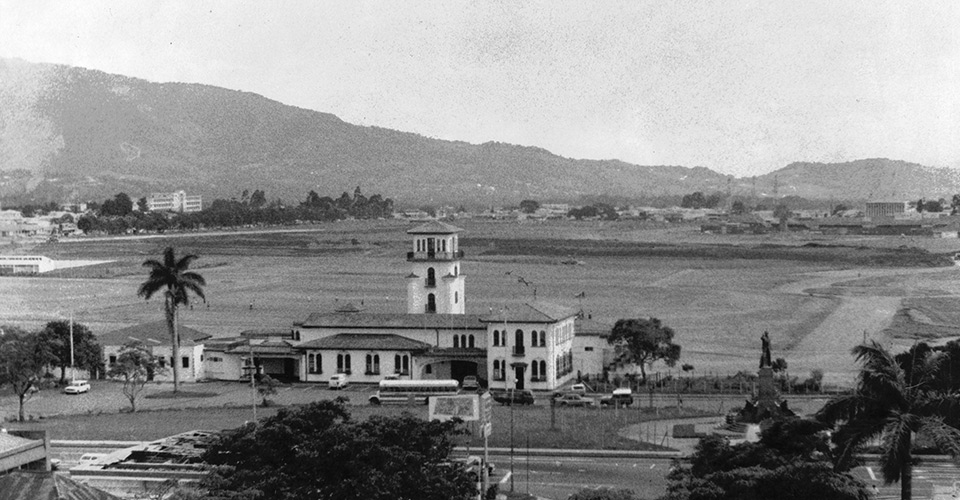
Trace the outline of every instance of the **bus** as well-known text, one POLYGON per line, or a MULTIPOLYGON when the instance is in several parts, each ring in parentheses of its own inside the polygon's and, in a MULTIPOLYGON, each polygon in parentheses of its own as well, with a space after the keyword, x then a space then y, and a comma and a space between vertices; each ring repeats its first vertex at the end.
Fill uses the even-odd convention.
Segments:
POLYGON ((457 380, 380 380, 378 392, 368 398, 371 405, 376 405, 390 403, 406 403, 412 400, 418 404, 427 404, 429 398, 435 396, 444 396, 455 395, 459 393, 459 384, 457 380))

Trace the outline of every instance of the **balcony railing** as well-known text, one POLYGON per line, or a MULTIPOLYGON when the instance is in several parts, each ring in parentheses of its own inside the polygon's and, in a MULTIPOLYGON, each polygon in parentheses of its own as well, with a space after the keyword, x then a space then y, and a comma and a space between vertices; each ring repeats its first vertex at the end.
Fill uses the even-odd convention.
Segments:
POLYGON ((433 251, 411 252, 407 252, 407 261, 440 261, 461 259, 464 257, 464 253, 461 249, 455 252, 439 252, 433 251))
POLYGON ((517 357, 521 357, 525 356, 525 347, 523 346, 513 346, 512 354, 517 357))

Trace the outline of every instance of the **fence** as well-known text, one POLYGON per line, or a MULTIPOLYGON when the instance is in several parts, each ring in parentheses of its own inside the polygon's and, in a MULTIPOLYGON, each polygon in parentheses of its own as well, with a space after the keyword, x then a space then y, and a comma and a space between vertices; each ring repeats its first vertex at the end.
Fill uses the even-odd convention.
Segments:
MULTIPOLYGON (((583 377, 582 382, 588 386, 591 392, 608 393, 616 388, 628 387, 637 395, 647 393, 657 395, 682 394, 757 395, 758 375, 745 372, 740 372, 733 374, 725 374, 709 372, 701 375, 687 374, 678 375, 670 373, 653 372, 648 374, 646 384, 638 377, 615 377, 604 380, 593 377, 583 377)), ((791 376, 787 373, 774 374, 774 382, 781 394, 831 395, 846 392, 844 388, 827 386, 822 383, 822 375, 814 374, 806 378, 791 376)))

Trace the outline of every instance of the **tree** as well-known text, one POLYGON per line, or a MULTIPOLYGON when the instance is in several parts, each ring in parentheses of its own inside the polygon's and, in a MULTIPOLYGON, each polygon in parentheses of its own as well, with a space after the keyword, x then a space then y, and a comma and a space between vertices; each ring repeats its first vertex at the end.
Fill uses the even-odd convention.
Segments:
POLYGON ((951 214, 954 215, 958 214, 960 211, 960 194, 954 194, 951 200, 951 214))
POLYGON ((138 199, 137 204, 138 210, 143 213, 145 213, 149 211, 149 205, 146 197, 142 197, 138 199))
POLYGON ((920 198, 915 204, 916 211, 921 214, 924 210, 924 202, 923 198, 920 198))
POLYGON ((431 500, 464 499, 476 494, 476 486, 466 469, 452 461, 453 437, 460 433, 456 422, 425 421, 407 413, 400 416, 373 416, 362 422, 352 421, 342 398, 335 401, 321 401, 297 408, 282 408, 275 415, 227 432, 204 454, 203 460, 216 468, 201 483, 210 499, 245 498, 252 500, 267 499, 295 499, 382 500, 404 498, 431 500))
POLYGON ((640 368, 643 382, 647 382, 645 366, 662 359, 671 368, 680 359, 681 347, 673 343, 674 332, 672 328, 664 326, 658 318, 641 319, 621 319, 616 322, 608 339, 608 343, 615 346, 620 361, 638 364, 640 368))
POLYGON ((263 190, 255 190, 250 198, 249 205, 253 208, 259 209, 266 205, 267 201, 263 190))
POLYGON ((164 250, 162 262, 152 259, 143 262, 143 267, 150 268, 149 277, 139 286, 138 295, 148 300, 158 291, 163 290, 166 320, 171 337, 173 364, 174 392, 179 392, 179 373, 180 341, 178 327, 178 309, 180 305, 189 305, 189 296, 191 292, 205 301, 203 288, 206 284, 205 279, 199 274, 188 270, 191 262, 199 257, 189 254, 177 259, 173 247, 168 247, 164 250))
POLYGON ((259 376, 256 384, 257 391, 262 399, 262 406, 268 406, 271 404, 266 397, 277 394, 277 388, 278 384, 277 380, 267 374, 263 374, 262 376, 259 376))
POLYGON ((849 209, 850 208, 843 204, 839 204, 835 206, 831 212, 831 215, 835 216, 841 214, 849 209))
POLYGON ((699 209, 705 207, 706 199, 702 192, 698 191, 688 195, 684 195, 681 202, 681 208, 686 208, 699 209))
POLYGON ((107 375, 113 378, 121 378, 124 383, 122 391, 125 397, 130 401, 131 410, 134 414, 137 410, 136 401, 148 381, 152 380, 155 375, 165 371, 165 367, 161 365, 158 358, 154 356, 148 347, 138 342, 130 342, 121 349, 116 362, 110 368, 107 375))
POLYGON ((532 200, 526 199, 528 200, 522 200, 519 205, 520 209, 525 213, 530 214, 534 213, 540 208, 540 204, 537 200, 532 200))
POLYGON ((787 224, 788 219, 792 216, 792 213, 788 206, 784 204, 778 204, 774 209, 773 214, 774 218, 778 219, 782 230, 786 230, 787 224))
POLYGON ((0 385, 8 383, 18 398, 19 406, 18 418, 21 422, 25 421, 25 404, 39 388, 46 367, 53 359, 53 355, 42 341, 37 333, 29 333, 16 328, 3 327, 4 335, 0 336, 0 385))
POLYGON ((825 424, 811 420, 791 418, 775 421, 763 430, 759 442, 731 445, 725 437, 714 435, 701 438, 694 454, 689 457, 689 464, 677 461, 668 476, 669 486, 665 500, 761 500, 775 498, 779 500, 867 500, 868 494, 864 484, 843 470, 834 470, 825 424))
POLYGON ((928 435, 940 449, 956 457, 960 455, 960 430, 943 422, 955 394, 939 390, 935 387, 936 375, 945 356, 938 352, 916 349, 910 360, 911 370, 907 374, 902 365, 879 343, 874 342, 857 346, 851 351, 862 366, 854 393, 837 397, 829 401, 817 414, 818 419, 837 428, 832 438, 839 449, 838 466, 843 467, 853 463, 857 451, 866 443, 875 438, 880 437, 880 463, 882 475, 887 484, 899 481, 901 485, 901 500, 909 500, 912 496, 913 434, 928 435))
POLYGON ((935 213, 942 212, 944 203, 944 200, 932 200, 924 202, 923 210, 930 213, 935 213))
POLYGON ((741 200, 737 200, 732 203, 731 208, 731 213, 736 215, 740 215, 746 213, 747 211, 745 204, 741 200))
POLYGON ((781 372, 785 372, 789 366, 787 362, 784 358, 780 357, 773 361, 771 365, 772 370, 776 373, 781 372))
POLYGON ((80 323, 73 323, 71 340, 71 326, 69 321, 60 320, 48 322, 45 327, 40 333, 40 341, 44 343, 53 355, 52 365, 60 368, 60 384, 64 383, 66 379, 66 368, 72 366, 87 371, 92 374, 103 367, 103 351, 94 334, 84 325, 80 323))

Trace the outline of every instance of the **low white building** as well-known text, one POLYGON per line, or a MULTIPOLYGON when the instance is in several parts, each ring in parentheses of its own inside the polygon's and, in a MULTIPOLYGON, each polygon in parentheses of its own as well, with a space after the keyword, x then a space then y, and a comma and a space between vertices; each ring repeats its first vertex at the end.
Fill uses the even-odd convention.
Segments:
POLYGON ((184 190, 168 193, 152 193, 147 199, 147 206, 149 211, 193 212, 197 212, 202 210, 202 197, 199 195, 194 195, 188 196, 184 190))
POLYGON ((604 370, 609 368, 615 362, 615 355, 613 346, 609 344, 608 340, 612 329, 612 325, 599 322, 589 318, 577 318, 576 323, 576 333, 573 346, 576 372, 578 376, 588 376, 592 378, 603 375, 604 370))
POLYGON ((115 363, 125 345, 134 342, 147 346, 153 355, 159 358, 161 366, 167 368, 164 373, 154 375, 152 381, 173 381, 172 363, 177 362, 180 367, 179 374, 181 382, 194 382, 206 378, 204 371, 204 342, 211 338, 210 335, 182 325, 178 329, 181 341, 179 354, 174 357, 169 331, 165 320, 131 326, 99 335, 98 340, 103 347, 108 370, 115 363))
POLYGON ((57 268, 54 260, 44 256, 28 255, 6 255, 0 257, 0 275, 9 274, 39 274, 51 271, 57 268))

